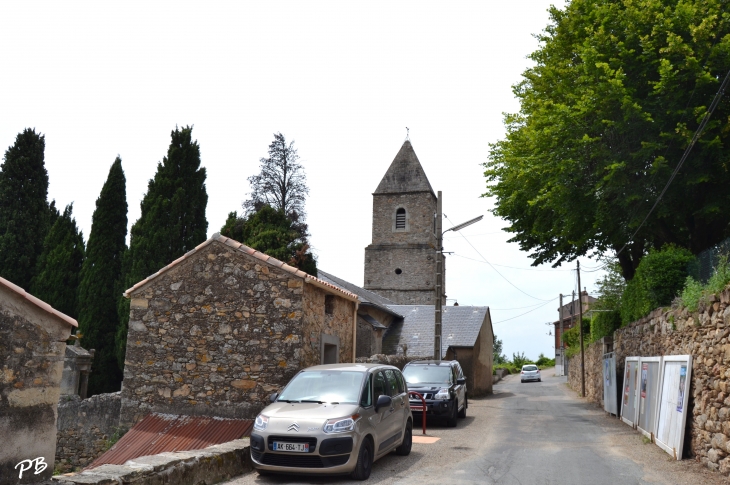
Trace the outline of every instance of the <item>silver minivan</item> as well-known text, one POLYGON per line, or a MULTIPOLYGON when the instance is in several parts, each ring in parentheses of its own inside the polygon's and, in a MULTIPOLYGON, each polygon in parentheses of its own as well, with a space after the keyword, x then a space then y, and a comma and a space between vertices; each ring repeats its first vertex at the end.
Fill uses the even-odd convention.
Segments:
POLYGON ((257 416, 250 439, 251 459, 254 467, 261 475, 270 472, 301 474, 350 474, 353 479, 364 480, 368 478, 374 461, 393 451, 400 455, 409 455, 412 444, 412 417, 405 380, 397 367, 377 364, 329 364, 307 368, 296 374, 281 392, 272 394, 271 403, 257 416))

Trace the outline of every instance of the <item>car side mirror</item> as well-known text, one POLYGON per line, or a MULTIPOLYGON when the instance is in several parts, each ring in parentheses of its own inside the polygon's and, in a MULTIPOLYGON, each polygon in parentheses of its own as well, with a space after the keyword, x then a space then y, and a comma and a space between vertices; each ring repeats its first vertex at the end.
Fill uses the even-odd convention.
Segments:
POLYGON ((270 395, 270 402, 272 403, 276 402, 276 398, 277 399, 279 395, 278 392, 275 392, 270 395))
POLYGON ((390 396, 384 395, 382 395, 378 397, 375 407, 375 411, 378 412, 380 408, 385 407, 390 407, 392 403, 392 400, 390 396))
POLYGON ((466 378, 459 378, 457 379, 457 383, 458 385, 462 385, 466 384, 466 378))

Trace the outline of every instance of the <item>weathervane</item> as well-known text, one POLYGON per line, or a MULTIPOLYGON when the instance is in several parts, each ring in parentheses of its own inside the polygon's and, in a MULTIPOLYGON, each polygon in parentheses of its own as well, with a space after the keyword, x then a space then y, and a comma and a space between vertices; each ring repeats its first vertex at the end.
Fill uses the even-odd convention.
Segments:
POLYGON ((407 127, 406 126, 407 134, 406 140, 409 140, 409 128, 407 127))

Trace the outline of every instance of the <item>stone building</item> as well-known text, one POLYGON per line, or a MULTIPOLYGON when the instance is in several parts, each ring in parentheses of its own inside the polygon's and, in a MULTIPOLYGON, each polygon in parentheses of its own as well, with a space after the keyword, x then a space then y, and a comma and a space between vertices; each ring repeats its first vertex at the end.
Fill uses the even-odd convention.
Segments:
POLYGON ((56 417, 66 342, 77 322, 4 279, 0 278, 0 399, 0 485, 34 483, 50 478, 53 472, 56 442, 56 417), (21 469, 25 470, 20 478, 21 469))
POLYGON ((364 288, 399 304, 416 304, 433 305, 436 265, 435 215, 437 198, 415 153, 410 141, 406 140, 388 169, 373 195, 372 242, 365 250, 364 288))
POLYGON ((357 296, 226 237, 216 235, 124 293, 131 303, 122 395, 121 426, 131 426, 150 412, 242 418, 254 417, 267 403, 269 394, 284 385, 301 368, 322 363, 351 362, 355 360, 357 296))

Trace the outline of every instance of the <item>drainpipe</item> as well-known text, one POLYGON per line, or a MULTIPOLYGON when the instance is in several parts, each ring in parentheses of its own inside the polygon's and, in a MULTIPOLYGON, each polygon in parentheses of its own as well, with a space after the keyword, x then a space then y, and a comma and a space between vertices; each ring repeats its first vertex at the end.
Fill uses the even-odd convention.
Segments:
POLYGON ((359 300, 354 302, 353 325, 353 341, 352 358, 352 362, 355 363, 356 361, 356 344, 357 336, 356 338, 357 328, 357 312, 359 305, 359 300))

